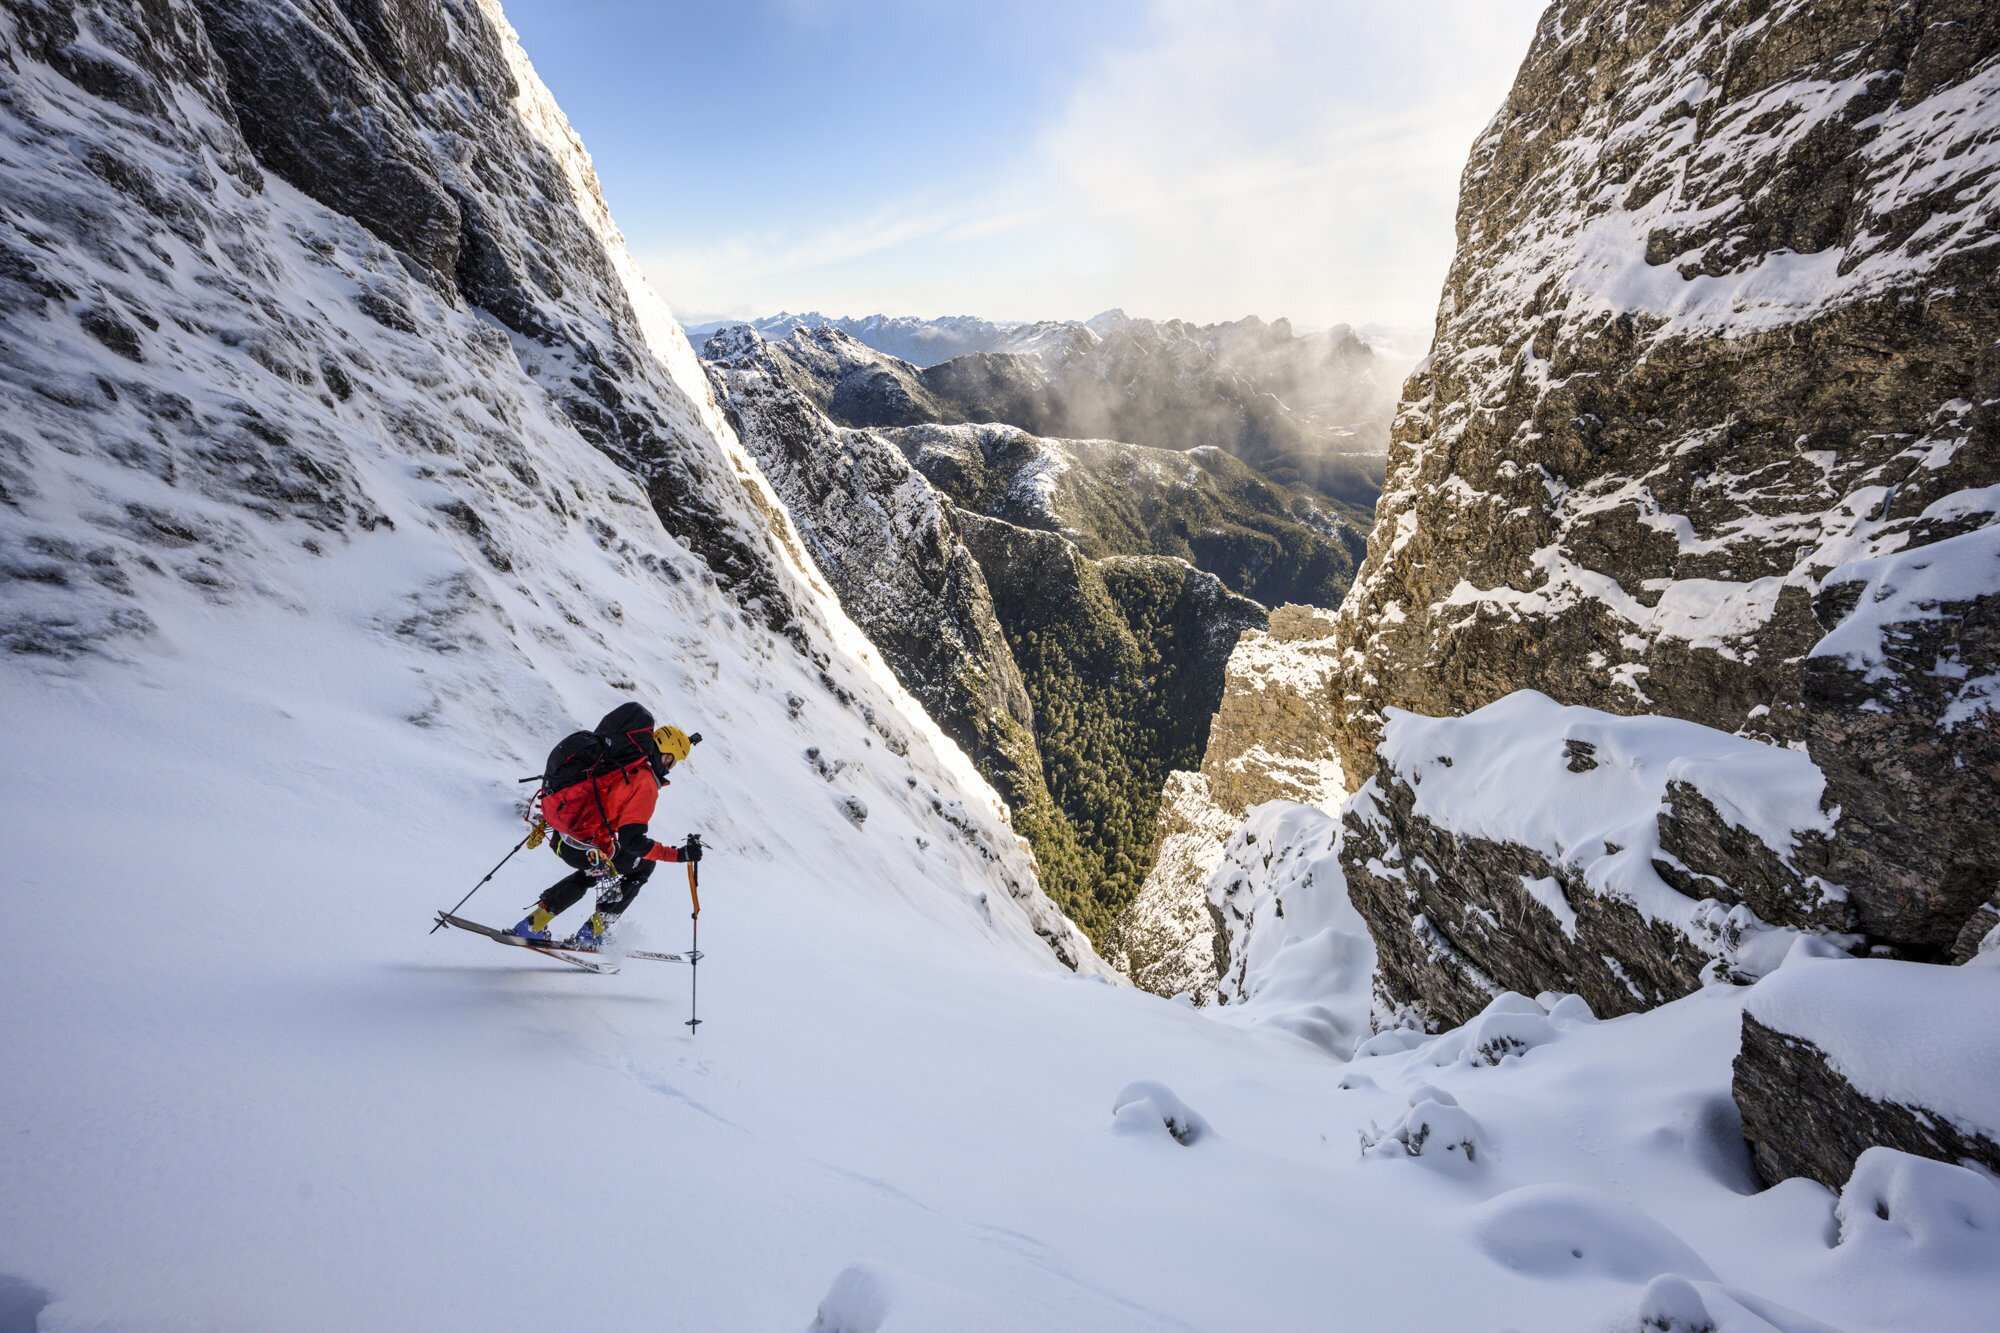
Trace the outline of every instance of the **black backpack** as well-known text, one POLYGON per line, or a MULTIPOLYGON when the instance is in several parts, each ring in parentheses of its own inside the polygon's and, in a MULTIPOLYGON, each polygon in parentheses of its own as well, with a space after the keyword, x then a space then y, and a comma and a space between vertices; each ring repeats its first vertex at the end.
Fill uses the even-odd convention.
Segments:
POLYGON ((601 777, 644 759, 652 766, 656 777, 664 778, 665 761, 652 737, 655 722, 649 711, 636 702, 628 702, 609 712, 592 731, 575 731, 561 740, 549 754, 542 777, 543 792, 555 793, 595 777, 601 777))

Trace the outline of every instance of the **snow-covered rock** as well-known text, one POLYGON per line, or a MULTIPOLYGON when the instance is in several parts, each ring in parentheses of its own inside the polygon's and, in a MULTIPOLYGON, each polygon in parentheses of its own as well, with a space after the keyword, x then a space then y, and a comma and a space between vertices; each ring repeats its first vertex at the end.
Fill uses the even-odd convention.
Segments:
POLYGON ((1646 1284, 1662 1273, 1708 1279, 1714 1275, 1702 1257, 1677 1235, 1642 1210, 1588 1185, 1552 1185, 1526 1186, 1498 1196, 1486 1205, 1476 1226, 1479 1237, 1496 1263, 1514 1271, 1555 1280, 1607 1279, 1646 1284))
POLYGON ((1734 1093, 1760 1174, 1770 1183, 1801 1174, 1838 1189, 1876 1144, 1949 1162, 1973 1162, 2000 1174, 2000 974, 1995 969, 1818 956, 1803 945, 1750 992, 1734 1074, 1734 1093))
POLYGON ((1629 1327, 1633 1333, 1836 1333, 1833 1327, 1751 1294, 1713 1282, 1692 1281, 1680 1275, 1669 1273, 1649 1281, 1627 1326, 1614 1324, 1607 1327, 1629 1327))
POLYGON ((1409 1093, 1409 1107, 1395 1122, 1380 1131, 1364 1135, 1364 1155, 1376 1158, 1416 1158, 1434 1169, 1453 1174, 1468 1174, 1478 1166, 1482 1131, 1478 1123, 1449 1092, 1427 1085, 1420 1085, 1409 1093))
POLYGON ((1115 1132, 1142 1137, 1163 1136, 1184 1147, 1192 1146, 1213 1133, 1207 1121, 1164 1085, 1153 1081, 1140 1081, 1125 1085, 1114 1099, 1112 1110, 1115 1132))
POLYGON ((1564 0, 1549 5, 1509 98, 1474 147, 1461 183, 1457 252, 1440 304, 1435 345, 1407 386, 1367 561, 1342 611, 1341 748, 1351 780, 1364 780, 1390 708, 1449 716, 1524 689, 1618 713, 1659 712, 1746 735, 1807 744, 1842 818, 1828 877, 1846 886, 1863 929, 1916 956, 1945 949, 2000 873, 1991 809, 1998 799, 1989 681, 2000 662, 1992 628, 2000 574, 1990 555, 2000 470, 1991 346, 2000 330, 1994 243, 2000 232, 2000 11, 1982 4, 1910 8, 1856 3, 1564 0))
POLYGON ((1844 893, 1820 874, 1831 818, 1820 808, 1824 781, 1806 755, 1675 719, 1615 716, 1522 691, 1458 719, 1433 719, 1391 710, 1376 771, 1347 809, 1341 867, 1380 952, 1377 986, 1387 1007, 1415 1005, 1435 1020, 1463 1022, 1501 991, 1574 990, 1602 1015, 1630 1012, 1692 991, 1706 979, 1749 979, 1773 969, 1801 930, 1838 934, 1848 925, 1844 893))
POLYGON ((1929 957, 1946 950, 1968 951, 1993 923, 1980 907, 1992 903, 2000 868, 2000 822, 1991 817, 2000 793, 2000 489, 1998 484, 1980 492, 1960 492, 1930 506, 1921 517, 1933 540, 1889 554, 1843 564, 1826 577, 1814 611, 1830 630, 1802 664, 1808 748, 1827 776, 1827 802, 1842 809, 1828 872, 1853 886, 1858 928, 1929 957), (1972 522, 1988 524, 1953 536, 1943 535, 1972 522))
POLYGON ((1861 1153, 1840 1192, 1835 1214, 1838 1225, 1837 1246, 1882 1252, 1885 1259, 1949 1275, 1950 1270, 1992 1262, 1995 1250, 1994 1234, 2000 1231, 2000 1181, 1975 1169, 1901 1152, 1891 1147, 1873 1146, 1861 1153))

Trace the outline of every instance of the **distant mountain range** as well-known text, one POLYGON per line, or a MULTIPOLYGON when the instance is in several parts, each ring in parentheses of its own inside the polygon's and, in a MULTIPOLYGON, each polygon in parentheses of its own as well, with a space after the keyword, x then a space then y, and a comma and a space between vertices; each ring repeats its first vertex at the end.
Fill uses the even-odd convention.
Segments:
POLYGON ((1127 320, 1123 311, 1113 309, 1085 321, 998 322, 965 315, 928 318, 874 314, 861 317, 830 317, 815 311, 796 314, 785 312, 749 320, 714 320, 685 326, 691 342, 699 348, 713 332, 738 324, 748 324, 768 340, 781 341, 797 329, 834 328, 867 345, 923 368, 966 354, 985 352, 1038 352, 1051 342, 1060 341, 1069 330, 1080 329, 1101 335, 1127 320))
POLYGON ((881 316, 835 319, 812 313, 689 328, 704 348, 718 331, 748 327, 816 368, 822 409, 853 426, 891 426, 933 422, 1000 422, 1049 438, 1116 440, 1175 450, 1214 446, 1243 459, 1279 483, 1316 490, 1365 525, 1379 488, 1396 398, 1412 360, 1406 352, 1381 353, 1348 324, 1301 336, 1286 320, 1247 319, 1211 325, 1133 318, 1115 309, 1086 320, 1005 324, 962 316, 936 320, 881 316))
MULTIPOLYGON (((879 314, 834 317, 815 311, 779 314, 749 319, 706 319, 683 326, 692 344, 698 348, 714 331, 745 323, 769 340, 780 341, 797 329, 835 328, 874 348, 924 368, 961 355, 982 352, 1039 352, 1070 330, 1081 329, 1102 337, 1123 325, 1156 321, 1134 319, 1115 307, 1085 320, 995 321, 967 315, 928 318, 879 314)), ((1326 329, 1300 328, 1280 318, 1267 327, 1284 329, 1303 341, 1347 329, 1367 344, 1401 380, 1421 356, 1430 336, 1429 328, 1409 328, 1374 322, 1357 325, 1338 324, 1326 329)), ((1232 323, 1191 327, 1228 328, 1262 322, 1253 318, 1232 323)))

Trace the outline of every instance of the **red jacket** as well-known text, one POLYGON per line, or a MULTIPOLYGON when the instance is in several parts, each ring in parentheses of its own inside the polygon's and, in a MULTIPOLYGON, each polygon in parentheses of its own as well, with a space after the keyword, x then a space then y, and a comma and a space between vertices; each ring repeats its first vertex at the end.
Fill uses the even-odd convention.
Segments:
POLYGON ((593 846, 609 857, 644 846, 643 855, 633 858, 675 863, 681 859, 679 849, 647 838, 646 829, 657 805, 660 784, 643 758, 615 772, 542 796, 543 817, 552 829, 593 846))

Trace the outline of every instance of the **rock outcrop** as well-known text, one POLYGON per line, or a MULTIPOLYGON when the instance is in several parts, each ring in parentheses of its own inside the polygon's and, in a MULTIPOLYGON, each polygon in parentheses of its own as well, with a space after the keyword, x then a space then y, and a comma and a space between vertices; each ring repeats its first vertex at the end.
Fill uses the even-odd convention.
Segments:
POLYGON ((1838 1191, 1847 1183, 1861 1154, 1878 1145, 1947 1162, 1971 1163, 2000 1174, 2000 1113, 1985 1082, 2000 1062, 2000 970, 1816 957, 1802 950, 1752 991, 1743 1019, 1742 1043, 1734 1064, 1733 1091, 1757 1170, 1767 1184, 1802 1175, 1838 1191))
POLYGON ((1675 719, 1618 717, 1523 691, 1456 720, 1392 713, 1376 771, 1347 808, 1341 860, 1354 902, 1376 940, 1381 1007, 1445 1027, 1465 1021, 1502 991, 1561 990, 1580 994, 1600 1016, 1634 1012, 1685 995, 1709 980, 1749 980, 1773 968, 1801 931, 1848 941, 1846 895, 1821 876, 1829 818, 1820 811, 1823 780, 1804 755, 1675 719))
MULTIPOLYGON (((1831 829, 1824 878, 1845 887, 1856 929, 1907 957, 1943 957, 2000 875, 1991 809, 2000 808, 1994 701, 2000 446, 2000 279, 1991 258, 2000 227, 2000 11, 1972 0, 1926 5, 1560 2, 1550 5, 1508 101, 1476 144, 1462 182, 1457 245, 1431 355, 1407 384, 1369 554, 1341 615, 1341 749, 1351 781, 1367 779, 1391 707, 1448 716, 1527 688, 1614 713, 1660 713, 1805 749, 1824 776, 1831 829)), ((1689 985, 1688 962, 1638 986, 1650 996, 1689 985)), ((1720 874, 1746 896, 1766 871, 1743 864, 1720 874)), ((1462 939, 1464 957, 1489 970, 1499 963, 1462 939)), ((1558 986, 1565 960, 1554 972, 1510 985, 1558 986)), ((1398 799, 1385 783, 1375 799, 1387 819, 1398 799)))
MULTIPOLYGON (((1802 664, 1806 746, 1827 776, 1827 801, 1843 812, 1830 851, 1828 875, 1853 887, 1858 929, 1914 957, 1942 959, 1969 933, 2000 876, 2000 720, 2000 525, 1989 525, 1893 554, 1843 566, 1826 579, 1814 606, 1829 631, 1802 664)), ((1932 509, 1961 522, 1979 521, 1981 498, 1961 497, 1932 509)))

